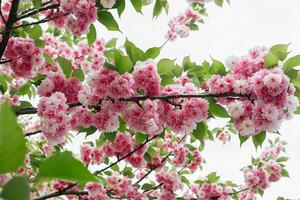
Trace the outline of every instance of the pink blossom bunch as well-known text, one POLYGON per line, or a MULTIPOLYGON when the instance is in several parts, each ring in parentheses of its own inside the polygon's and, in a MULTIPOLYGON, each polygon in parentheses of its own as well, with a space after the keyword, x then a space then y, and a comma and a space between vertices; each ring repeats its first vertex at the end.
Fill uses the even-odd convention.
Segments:
POLYGON ((156 174, 156 179, 158 183, 162 183, 162 189, 166 191, 175 191, 181 188, 182 186, 178 176, 177 172, 167 172, 161 171, 156 174))
POLYGON ((42 52, 42 50, 35 45, 34 41, 30 39, 16 38, 10 38, 6 49, 4 53, 5 57, 9 60, 11 60, 12 61, 8 64, 11 68, 14 73, 15 76, 20 77, 30 78, 33 74, 34 69, 39 67, 43 65, 45 61, 42 52))
POLYGON ((186 148, 182 146, 178 146, 174 148, 173 153, 175 156, 174 160, 173 158, 173 163, 175 166, 179 166, 184 164, 186 160, 187 152, 186 148))
POLYGON ((157 66, 154 60, 148 60, 144 62, 137 62, 132 73, 135 82, 135 86, 138 90, 142 89, 145 91, 145 95, 158 95, 160 90, 160 77, 158 74, 157 70, 157 66))
POLYGON ((87 200, 108 200, 109 198, 109 197, 106 192, 106 191, 101 184, 97 183, 87 183, 85 186, 85 187, 88 192, 87 200))
POLYGON ((115 174, 107 178, 108 183, 107 188, 107 190, 111 190, 113 193, 115 198, 116 197, 125 197, 128 199, 137 199, 146 200, 147 198, 146 194, 139 192, 137 187, 134 187, 130 178, 126 177, 121 178, 115 174))
POLYGON ((78 102, 78 92, 83 88, 81 82, 76 77, 72 77, 68 79, 66 79, 64 75, 60 73, 51 73, 41 84, 38 88, 38 93, 40 96, 44 96, 48 97, 52 94, 56 92, 63 92, 67 99, 67 103, 71 103, 78 102))
POLYGON ((42 123, 42 131, 45 136, 49 142, 53 144, 57 144, 63 142, 64 138, 67 134, 70 127, 69 121, 69 117, 67 114, 68 107, 67 100, 64 94, 60 92, 55 92, 49 97, 42 97, 39 102, 37 107, 38 115, 41 119, 42 123))
POLYGON ((224 187, 215 183, 204 183, 200 185, 193 185, 191 189, 193 193, 197 194, 198 197, 202 200, 210 200, 212 199, 225 200, 229 199, 230 194, 233 192, 231 188, 227 186, 224 187))
POLYGON ((88 165, 90 164, 95 165, 99 165, 103 162, 104 156, 104 151, 103 153, 102 149, 95 147, 91 147, 89 144, 85 144, 81 146, 80 150, 81 160, 88 165))
POLYGON ((75 36, 80 36, 88 31, 89 25, 94 22, 97 18, 96 8, 95 1, 93 0, 58 0, 52 3, 56 4, 54 3, 59 3, 62 8, 62 9, 55 12, 49 11, 44 12, 44 14, 48 17, 54 18, 54 20, 51 20, 50 24, 51 24, 59 28, 65 28, 69 31, 75 36))
POLYGON ((191 170, 195 170, 200 166, 203 161, 203 160, 202 156, 198 150, 196 150, 192 152, 192 156, 194 160, 193 160, 187 165, 187 169, 188 168, 191 170))
POLYGON ((174 41, 178 36, 182 38, 188 37, 190 32, 190 26, 196 22, 198 22, 202 19, 200 15, 197 11, 191 9, 187 9, 185 12, 175 17, 168 23, 169 29, 166 35, 166 38, 169 40, 174 41))
POLYGON ((228 105, 229 114, 233 117, 235 128, 239 131, 241 135, 246 136, 256 135, 262 131, 266 131, 270 132, 277 131, 282 121, 291 117, 299 105, 298 99, 294 96, 295 88, 283 71, 279 66, 272 69, 268 69, 264 68, 264 57, 267 53, 267 49, 263 47, 250 50, 248 55, 240 58, 235 57, 231 57, 227 64, 231 69, 230 74, 222 77, 219 75, 215 75, 208 81, 205 89, 214 94, 222 94, 227 93, 245 95, 234 101, 227 98, 219 98, 218 101, 221 104, 228 105))

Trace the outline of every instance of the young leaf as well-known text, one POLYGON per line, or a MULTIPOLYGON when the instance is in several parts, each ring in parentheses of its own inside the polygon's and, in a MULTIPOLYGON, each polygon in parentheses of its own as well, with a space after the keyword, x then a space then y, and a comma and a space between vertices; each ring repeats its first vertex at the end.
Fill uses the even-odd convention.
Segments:
POLYGON ((210 102, 209 105, 209 112, 214 116, 222 118, 230 118, 230 116, 226 110, 225 108, 218 104, 214 102, 210 102))
POLYGON ((73 71, 72 76, 73 77, 77 77, 81 82, 85 80, 85 76, 81 67, 79 66, 78 68, 73 71))
POLYGON ((290 58, 286 61, 285 62, 283 65, 284 70, 288 70, 288 69, 296 67, 300 65, 300 55, 296 55, 296 56, 290 58))
POLYGON ((202 122, 198 123, 196 128, 193 132, 192 134, 194 137, 202 142, 203 142, 205 137, 207 133, 207 128, 206 124, 203 123, 205 122, 202 122))
POLYGON ((134 44, 128 40, 127 39, 124 45, 126 50, 126 52, 127 54, 133 62, 134 64, 138 61, 145 61, 147 58, 144 52, 140 49, 134 44))
POLYGON ((134 8, 138 13, 143 13, 141 12, 142 8, 142 0, 130 0, 134 8))
POLYGON ((279 45, 275 45, 270 48, 270 51, 275 55, 279 58, 278 59, 282 61, 285 60, 288 54, 288 48, 289 44, 277 44, 279 45))
POLYGON ((41 37, 43 33, 42 29, 40 25, 35 25, 29 30, 28 34, 29 32, 29 37, 35 40, 36 39, 40 38, 41 37))
POLYGON ((119 28, 119 25, 118 24, 111 13, 107 11, 103 10, 99 10, 98 13, 98 21, 105 26, 108 30, 113 31, 119 31, 121 32, 119 28))
POLYGON ((0 195, 0 197, 6 200, 29 200, 30 198, 30 189, 28 183, 28 181, 26 177, 15 177, 11 180, 4 186, 0 195))
POLYGON ((249 138, 250 137, 244 136, 243 136, 239 134, 240 146, 241 147, 244 142, 246 142, 249 138))
POLYGON ((60 152, 53 155, 49 157, 41 163, 39 171, 37 176, 37 180, 53 179, 57 179, 73 181, 80 182, 97 182, 97 178, 91 173, 89 171, 84 165, 83 163, 73 157, 72 153, 68 151, 64 151, 66 152, 60 152))
POLYGON ((135 140, 136 144, 140 144, 147 138, 147 134, 137 133, 135 135, 135 140))
POLYGON ((270 51, 264 58, 264 62, 266 67, 269 68, 270 68, 274 67, 278 65, 278 57, 270 51))
POLYGON ((93 46, 91 45, 96 41, 97 35, 96 29, 94 25, 92 23, 89 28, 89 32, 87 34, 87 39, 89 46, 93 46))
POLYGON ((166 59, 162 59, 158 62, 157 67, 158 72, 160 75, 165 74, 173 77, 173 70, 175 63, 174 65, 174 60, 166 59))
POLYGON ((214 0, 215 4, 221 7, 222 7, 223 3, 223 0, 214 0))
POLYGON ((0 174, 8 172, 15 172, 23 163, 25 155, 26 148, 25 143, 25 139, 21 129, 17 123, 17 119, 14 113, 7 102, 5 102, 0 105, 0 174))
POLYGON ((71 62, 64 58, 59 56, 57 59, 57 60, 59 63, 60 67, 61 67, 63 72, 68 79, 71 76, 72 72, 72 66, 71 62))
POLYGON ((157 17, 161 14, 163 7, 161 0, 156 0, 153 10, 153 18, 156 17, 157 17))
POLYGON ((257 135, 253 136, 252 139, 255 146, 257 148, 258 146, 262 146, 263 143, 266 137, 266 133, 267 132, 263 131, 257 135))
POLYGON ((120 74, 124 74, 126 72, 130 72, 132 70, 133 66, 133 62, 131 60, 128 56, 120 56, 119 58, 115 60, 116 68, 116 69, 120 74))
POLYGON ((158 47, 152 47, 154 48, 149 48, 145 53, 147 57, 148 58, 152 58, 153 59, 157 57, 158 55, 159 57, 160 52, 160 48, 158 47))
POLYGON ((126 1, 124 0, 120 0, 119 7, 118 5, 117 10, 119 16, 120 18, 125 9, 126 5, 126 1))

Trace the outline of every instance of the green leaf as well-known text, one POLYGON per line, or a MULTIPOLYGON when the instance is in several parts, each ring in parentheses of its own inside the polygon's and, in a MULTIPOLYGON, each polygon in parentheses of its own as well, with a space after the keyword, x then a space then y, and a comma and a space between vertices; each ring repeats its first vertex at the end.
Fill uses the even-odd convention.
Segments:
POLYGON ((54 61, 52 59, 48 54, 44 53, 43 55, 47 64, 54 65, 55 65, 54 61))
POLYGON ((119 57, 119 58, 115 60, 116 68, 116 69, 120 74, 124 74, 125 72, 129 72, 131 71, 133 67, 133 63, 129 57, 127 56, 123 56, 119 57))
POLYGON ((37 9, 39 9, 40 8, 42 4, 42 0, 34 0, 33 3, 34 7, 37 9))
POLYGON ((147 58, 144 52, 140 49, 134 44, 128 40, 127 39, 124 45, 126 50, 126 52, 127 54, 133 62, 134 64, 138 61, 145 61, 147 58))
POLYGON ((147 135, 148 134, 137 133, 135 135, 135 140, 136 144, 141 144, 145 139, 146 141, 147 135))
POLYGON ((37 47, 42 48, 46 47, 45 46, 45 44, 43 40, 39 39, 35 39, 34 41, 37 47))
POLYGON ((85 76, 81 67, 80 65, 79 67, 72 72, 72 77, 77 77, 81 82, 85 80, 85 76))
POLYGON ((93 46, 91 45, 96 41, 97 35, 96 29, 94 25, 92 24, 90 24, 89 31, 87 34, 87 39, 89 46, 93 46))
POLYGON ((290 159, 287 157, 280 157, 275 161, 280 162, 285 162, 290 159))
POLYGON ((158 55, 159 57, 160 52, 160 48, 158 47, 152 47, 154 48, 149 48, 145 53, 147 57, 148 58, 152 58, 153 59, 157 57, 158 55))
POLYGON ((299 66, 300 66, 300 55, 296 55, 296 56, 290 58, 286 61, 284 62, 283 66, 284 70, 285 70, 299 66))
POLYGON ((130 0, 132 5, 133 5, 134 9, 139 13, 143 13, 141 12, 142 8, 142 0, 130 0))
POLYGON ((223 3, 223 0, 214 0, 215 4, 221 7, 222 7, 223 3))
POLYGON ((153 18, 156 17, 157 17, 161 14, 163 7, 161 0, 156 0, 153 10, 153 18))
POLYGON ((225 108, 215 102, 210 102, 209 105, 209 112, 214 116, 222 118, 230 118, 230 115, 228 113, 225 108))
POLYGON ((126 5, 126 1, 124 0, 120 0, 119 7, 118 5, 117 10, 119 16, 120 18, 125 9, 126 5))
POLYGON ((153 185, 149 183, 146 183, 142 185, 141 189, 144 190, 150 190, 155 187, 153 185))
POLYGON ((264 58, 264 63, 267 68, 271 68, 274 67, 278 65, 278 57, 270 51, 264 58))
POLYGON ((250 137, 244 136, 243 136, 239 134, 240 146, 242 146, 242 144, 246 142, 249 138, 250 137))
POLYGON ((209 174, 208 173, 207 178, 209 183, 213 183, 217 182, 220 178, 220 176, 217 176, 216 172, 213 172, 209 174))
POLYGON ((288 53, 288 48, 289 44, 279 44, 272 46, 270 49, 271 52, 278 57, 278 59, 282 61, 285 60, 289 52, 288 53))
POLYGON ((105 48, 115 48, 116 44, 118 38, 112 38, 112 39, 108 41, 105 45, 105 48))
POLYGON ((86 128, 80 127, 79 129, 79 133, 83 132, 87 133, 86 134, 85 138, 86 137, 88 136, 91 135, 97 131, 97 128, 93 126, 86 128))
POLYGON ((11 180, 4 186, 0 195, 0 197, 4 199, 5 200, 30 200, 30 189, 28 183, 28 181, 26 177, 15 177, 11 180))
POLYGON ((171 76, 166 74, 162 74, 161 76, 160 74, 161 80, 161 85, 164 86, 172 84, 175 84, 175 82, 171 76))
POLYGON ((222 62, 215 59, 211 59, 213 60, 213 62, 209 70, 211 75, 212 74, 226 75, 226 70, 224 64, 222 62))
POLYGON ((112 143, 114 143, 114 141, 116 137, 117 132, 116 131, 114 132, 107 132, 102 134, 104 134, 106 139, 110 141, 112 143))
POLYGON ((17 119, 14 113, 6 101, 0 106, 0 174, 8 172, 15 172, 23 163, 25 155, 26 148, 25 143, 25 139, 21 129, 17 123, 17 119))
POLYGON ((253 136, 252 139, 254 144, 257 149, 258 146, 262 146, 262 145, 265 140, 266 136, 266 132, 264 131, 263 131, 257 135, 253 136))
POLYGON ((95 176, 91 173, 89 171, 84 165, 83 163, 73 157, 72 153, 68 151, 64 151, 66 152, 60 152, 53 155, 47 158, 46 160, 42 161, 37 177, 37 180, 53 179, 57 179, 73 181, 80 182, 97 182, 97 180, 95 176))
POLYGON ((288 171, 284 169, 282 169, 281 174, 283 177, 290 177, 288 171))
POLYGON ((70 61, 62 57, 58 56, 57 61, 58 61, 61 68, 66 77, 69 78, 71 76, 72 72, 72 65, 70 61))
POLYGON ((35 39, 39 39, 42 35, 43 32, 41 26, 39 25, 35 25, 27 32, 29 33, 29 37, 35 40, 35 39))
POLYGON ((119 31, 121 32, 119 28, 119 25, 118 24, 111 13, 107 11, 103 10, 99 10, 98 13, 98 21, 105 26, 108 30, 113 31, 119 31))
POLYGON ((164 58, 166 59, 162 59, 158 62, 157 67, 158 72, 160 75, 165 74, 170 76, 173 77, 173 70, 175 63, 175 61, 173 60, 168 59, 164 58))
POLYGON ((199 122, 197 125, 196 129, 194 130, 192 134, 194 137, 202 142, 203 142, 205 137, 207 133, 207 125, 203 122, 199 122))
POLYGON ((0 90, 2 93, 3 95, 7 90, 7 82, 5 78, 3 78, 5 77, 0 74, 0 90))

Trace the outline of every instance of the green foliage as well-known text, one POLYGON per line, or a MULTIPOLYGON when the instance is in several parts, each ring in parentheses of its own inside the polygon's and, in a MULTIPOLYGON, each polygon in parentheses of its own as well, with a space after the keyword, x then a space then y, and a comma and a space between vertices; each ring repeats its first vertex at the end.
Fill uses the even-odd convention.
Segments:
POLYGON ((207 175, 207 179, 209 183, 214 183, 218 182, 218 181, 220 178, 221 177, 216 175, 218 174, 215 172, 213 172, 207 175))
POLYGON ((147 58, 152 58, 153 59, 157 57, 158 56, 159 56, 161 48, 157 47, 151 47, 153 48, 149 48, 145 53, 147 58))
POLYGON ((266 133, 267 132, 263 131, 262 132, 252 137, 253 143, 256 148, 259 146, 261 147, 266 138, 266 133))
POLYGON ((288 53, 288 48, 289 44, 278 44, 276 45, 275 45, 270 48, 270 52, 271 52, 281 61, 285 60, 289 52, 288 53))
POLYGON ((249 138, 250 137, 244 136, 243 136, 239 134, 240 146, 242 146, 242 144, 246 142, 249 138))
POLYGON ((66 77, 69 78, 71 76, 72 72, 72 65, 70 61, 64 58, 59 56, 57 59, 57 61, 58 61, 61 68, 66 77))
POLYGON ((215 4, 219 6, 220 7, 224 6, 223 5, 223 0, 214 0, 215 4))
POLYGON ((4 186, 0 195, 0 197, 4 199, 5 200, 30 200, 30 189, 28 183, 28 181, 26 177, 15 177, 11 180, 4 186))
POLYGON ((121 32, 118 24, 111 13, 108 11, 103 10, 99 10, 97 14, 98 14, 98 21, 105 26, 108 30, 113 31, 119 31, 121 32))
POLYGON ((95 176, 89 172, 87 168, 85 167, 83 163, 73 157, 72 153, 68 151, 64 151, 66 152, 60 152, 53 155, 49 157, 41 163, 39 171, 37 176, 37 180, 41 180, 56 179, 73 181, 80 182, 97 182, 97 180, 95 176))
POLYGON ((80 65, 78 68, 74 70, 71 76, 73 77, 77 77, 80 81, 84 81, 85 80, 85 76, 81 67, 80 65))
POLYGON ((142 13, 142 7, 143 3, 142 0, 130 0, 132 5, 133 5, 134 9, 139 13, 142 13))
POLYGON ((129 57, 127 56, 121 56, 123 55, 116 56, 116 53, 115 55, 115 61, 116 69, 120 74, 124 74, 125 72, 129 72, 131 71, 133 67, 133 63, 129 57))
POLYGON ((299 66, 300 66, 300 55, 296 55, 296 56, 290 58, 284 62, 283 66, 284 70, 289 70, 287 69, 293 68, 299 66))
POLYGON ((102 133, 102 135, 103 133, 106 139, 107 140, 111 142, 112 143, 114 143, 114 141, 116 137, 117 132, 116 131, 114 132, 110 132, 102 133))
POLYGON ((87 34, 87 39, 89 46, 93 46, 91 45, 96 41, 97 35, 96 29, 94 25, 92 23, 89 28, 89 32, 87 34))
POLYGON ((124 46, 127 54, 131 60, 134 64, 138 61, 145 61, 147 58, 145 53, 133 43, 128 40, 126 40, 124 46))
POLYGON ((26 149, 25 144, 25 139, 21 129, 17 123, 17 119, 14 113, 7 102, 3 102, 0 108, 0 142, 0 174, 8 172, 15 172, 23 163, 26 149))
POLYGON ((203 143, 204 141, 205 136, 206 138, 207 132, 207 125, 203 122, 199 122, 197 125, 196 129, 193 131, 192 135, 197 139, 203 143))
POLYGON ((161 76, 163 74, 168 75, 172 77, 173 75, 173 71, 175 64, 175 60, 172 60, 164 58, 165 59, 162 59, 158 62, 157 67, 158 72, 161 76))
POLYGON ((120 18, 125 9, 126 5, 126 1, 124 0, 120 0, 119 7, 118 5, 117 10, 119 16, 120 18))
POLYGON ((270 51, 264 58, 265 65, 267 68, 271 68, 277 66, 278 64, 278 60, 279 60, 277 56, 273 53, 270 51))
POLYGON ((27 32, 29 33, 29 37, 35 40, 40 38, 42 36, 43 32, 43 31, 40 25, 35 25, 27 32))
POLYGON ((215 100, 211 99, 210 98, 209 105, 209 109, 208 109, 211 114, 216 117, 225 118, 230 118, 230 116, 224 107, 217 103, 216 102, 215 100))
POLYGON ((140 144, 146 140, 147 138, 147 134, 140 133, 136 133, 135 136, 135 140, 136 144, 140 144))

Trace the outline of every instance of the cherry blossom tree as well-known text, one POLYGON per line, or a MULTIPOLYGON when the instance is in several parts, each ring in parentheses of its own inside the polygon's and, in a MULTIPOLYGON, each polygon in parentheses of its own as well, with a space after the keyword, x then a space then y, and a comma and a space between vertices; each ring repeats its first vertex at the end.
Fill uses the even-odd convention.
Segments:
MULTIPOLYGON (((126 199, 138 200, 151 199, 171 200, 175 199, 194 200, 253 200, 258 195, 263 196, 265 190, 280 179, 289 176, 284 164, 288 159, 285 154, 286 143, 280 140, 280 134, 275 141, 269 140, 269 148, 259 149, 270 134, 278 134, 279 125, 299 113, 300 87, 297 68, 300 64, 300 55, 289 57, 288 44, 280 44, 269 47, 254 47, 241 56, 231 56, 224 63, 216 59, 196 63, 186 56, 181 63, 167 58, 158 58, 165 44, 187 36, 192 31, 197 30, 207 15, 205 6, 211 0, 187 0, 187 9, 169 21, 165 43, 143 51, 127 38, 124 44, 117 43, 117 38, 98 38, 95 24, 101 24, 111 31, 121 31, 115 19, 116 13, 120 16, 129 5, 141 14, 143 7, 153 7, 153 19, 173 8, 167 0, 79 0, 0 0, 0 63, 0 198, 7 200, 81 199, 86 200, 126 199), (229 142, 231 137, 238 137, 241 145, 248 140, 252 140, 253 144, 261 153, 260 157, 250 159, 249 165, 242 169, 240 175, 244 177, 244 182, 240 183, 221 179, 217 172, 212 172, 200 179, 195 177, 206 167, 204 150, 207 140, 229 142), (91 142, 75 143, 73 139, 80 134, 96 138, 91 142), (221 119, 226 120, 226 126, 212 129, 207 122, 221 119), (67 148, 70 144, 78 148, 80 153, 73 153, 67 148)), ((213 0, 216 5, 222 7, 224 0, 213 0)))

